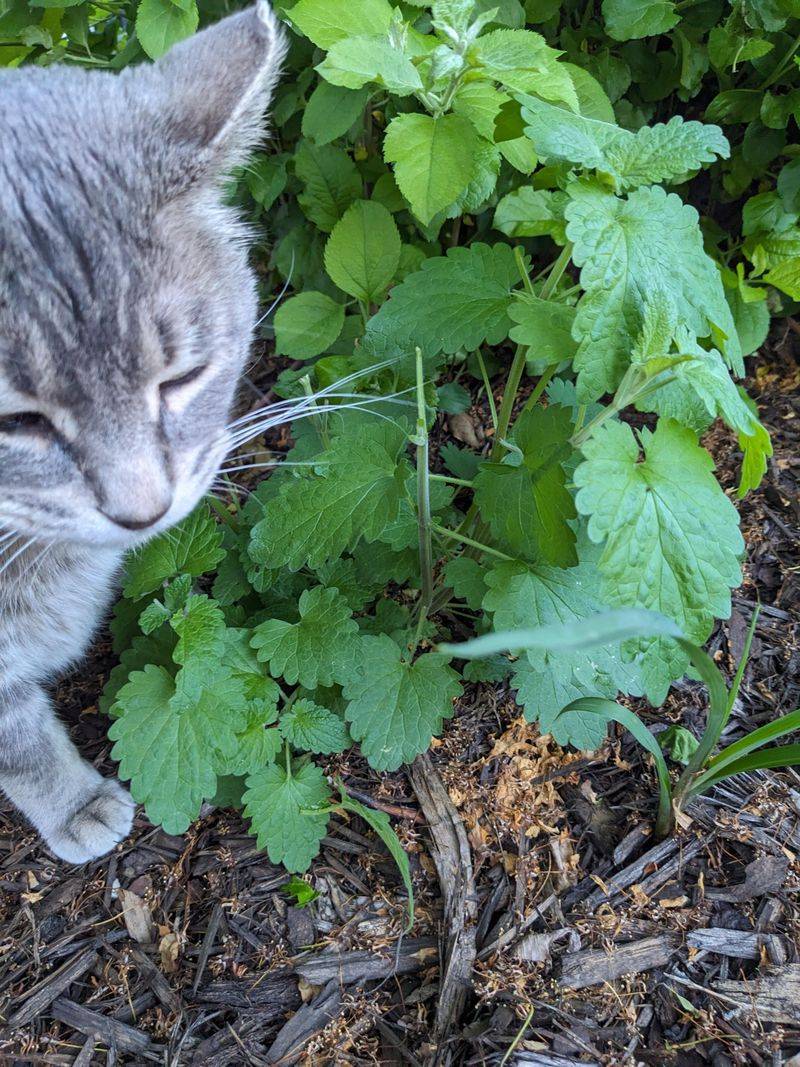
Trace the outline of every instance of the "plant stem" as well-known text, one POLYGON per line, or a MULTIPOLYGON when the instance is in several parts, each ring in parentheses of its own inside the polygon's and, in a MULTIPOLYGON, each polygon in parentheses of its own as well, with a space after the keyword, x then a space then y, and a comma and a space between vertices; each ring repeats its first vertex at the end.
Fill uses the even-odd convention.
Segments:
POLYGON ((543 285, 539 295, 541 300, 549 300, 552 296, 566 268, 570 261, 573 249, 573 242, 567 242, 554 262, 546 280, 543 285))
POLYGON ((429 473, 429 479, 439 481, 445 483, 469 488, 473 488, 473 482, 468 480, 435 473, 429 473))
POLYGON ((431 523, 431 529, 439 535, 448 539, 454 540, 476 549, 480 552, 492 555, 505 561, 514 561, 511 557, 500 551, 473 539, 461 533, 443 527, 436 523, 431 523))
POLYGON ((481 372, 487 396, 487 400, 489 404, 492 422, 496 434, 497 430, 498 420, 497 411, 495 401, 486 367, 481 353, 478 348, 475 353, 481 372))
POLYGON ((523 410, 528 411, 534 407, 552 378, 557 368, 558 364, 552 364, 545 369, 532 393, 525 403, 523 410))
POLYGON ((420 607, 420 620, 424 619, 433 599, 433 556, 432 552, 428 438, 426 420, 426 408, 424 392, 424 376, 422 354, 418 346, 415 351, 416 367, 417 420, 414 441, 416 445, 418 542, 422 585, 420 607))

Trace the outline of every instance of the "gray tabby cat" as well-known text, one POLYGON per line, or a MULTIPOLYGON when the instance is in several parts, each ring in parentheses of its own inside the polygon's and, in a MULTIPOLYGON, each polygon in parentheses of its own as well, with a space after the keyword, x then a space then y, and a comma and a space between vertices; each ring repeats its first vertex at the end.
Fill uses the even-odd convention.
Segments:
POLYGON ((58 857, 79 863, 107 852, 130 831, 134 805, 128 793, 81 758, 58 719, 43 685, 83 653, 109 604, 123 553, 186 516, 207 491, 229 444, 226 428, 235 385, 248 352, 256 311, 255 284, 247 262, 245 232, 222 202, 221 179, 261 139, 263 112, 278 75, 285 48, 276 21, 264 2, 181 43, 159 62, 114 74, 71 69, 24 69, 0 74, 0 788, 35 826, 58 857))

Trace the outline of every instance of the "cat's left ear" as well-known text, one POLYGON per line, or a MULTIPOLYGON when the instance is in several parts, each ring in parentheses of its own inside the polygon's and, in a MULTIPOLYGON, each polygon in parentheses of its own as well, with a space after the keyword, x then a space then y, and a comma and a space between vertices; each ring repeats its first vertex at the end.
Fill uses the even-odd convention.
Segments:
POLYGON ((163 161, 180 185, 189 184, 204 177, 217 178, 243 160, 264 134, 266 108, 279 77, 286 50, 286 40, 277 20, 266 0, 258 0, 255 6, 224 19, 177 45, 145 71, 137 68, 146 80, 130 87, 146 94, 145 106, 163 138, 161 149, 166 157, 163 161), (166 163, 171 155, 175 170, 166 163))

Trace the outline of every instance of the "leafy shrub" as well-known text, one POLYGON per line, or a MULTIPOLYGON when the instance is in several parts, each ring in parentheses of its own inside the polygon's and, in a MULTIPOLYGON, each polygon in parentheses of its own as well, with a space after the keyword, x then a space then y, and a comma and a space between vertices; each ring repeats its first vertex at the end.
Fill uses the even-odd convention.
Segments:
MULTIPOLYGON (((605 1, 599 14, 591 4, 470 0, 299 0, 276 5, 293 29, 289 71, 274 105, 275 142, 236 177, 231 194, 254 221, 267 221, 268 243, 255 251, 270 283, 292 288, 266 328, 278 353, 304 364, 277 379, 283 408, 236 424, 239 446, 281 420, 292 421, 293 448, 283 464, 240 506, 206 508, 132 558, 114 628, 120 659, 105 696, 120 772, 152 819, 179 833, 209 798, 241 802, 270 858, 302 871, 318 849, 333 801, 315 757, 342 751, 356 741, 375 770, 393 770, 425 749, 450 715, 464 681, 509 677, 527 717, 562 740, 596 748, 605 735, 607 716, 584 717, 577 735, 560 712, 575 700, 645 694, 656 705, 689 664, 688 644, 663 631, 563 653, 531 647, 513 662, 496 654, 457 670, 437 645, 457 620, 474 633, 580 622, 610 607, 655 609, 698 646, 728 613, 744 550, 735 507, 720 488, 699 434, 720 418, 743 453, 739 495, 759 485, 771 447, 753 404, 735 380, 767 333, 769 314, 798 295, 800 170, 785 137, 797 98, 794 5, 605 1), (490 449, 446 445, 432 464, 426 435, 437 412, 462 413, 479 392, 493 421, 490 449)), ((199 21, 194 3, 143 0, 139 6, 12 7, 0 20, 11 62, 65 59, 112 68, 160 52, 199 21)))

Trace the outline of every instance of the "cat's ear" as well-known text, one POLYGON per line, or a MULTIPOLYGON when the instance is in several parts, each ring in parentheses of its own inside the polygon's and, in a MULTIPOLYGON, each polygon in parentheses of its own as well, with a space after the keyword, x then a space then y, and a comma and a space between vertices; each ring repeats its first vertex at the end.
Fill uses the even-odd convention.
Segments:
POLYGON ((266 108, 279 76, 286 49, 285 37, 276 18, 266 0, 258 0, 255 6, 226 18, 175 46, 148 70, 148 95, 154 118, 164 135, 163 151, 181 156, 184 182, 190 183, 205 176, 216 178, 241 161, 263 136, 266 108))

